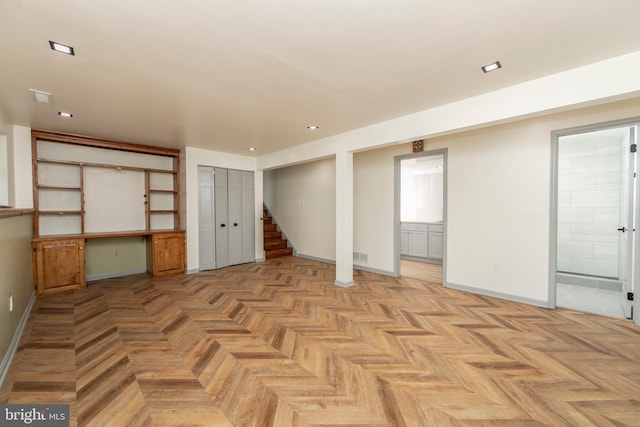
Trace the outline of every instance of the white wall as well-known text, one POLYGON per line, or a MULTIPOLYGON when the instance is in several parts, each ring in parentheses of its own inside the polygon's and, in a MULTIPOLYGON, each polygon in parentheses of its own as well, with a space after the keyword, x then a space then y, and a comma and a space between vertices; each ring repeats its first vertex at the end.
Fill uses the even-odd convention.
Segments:
POLYGON ((12 176, 13 172, 12 166, 12 150, 8 142, 12 139, 13 126, 10 124, 9 119, 4 110, 0 107, 0 205, 13 205, 13 180, 12 176))
POLYGON ((9 206, 9 182, 8 184, 9 175, 8 164, 9 166, 8 157, 8 149, 7 138, 5 134, 0 131, 0 206, 9 206))
POLYGON ((247 156, 243 156, 189 147, 184 147, 182 159, 184 197, 187 199, 182 201, 182 205, 185 209, 183 221, 186 225, 187 255, 187 272, 191 273, 199 271, 199 247, 198 224, 198 166, 210 166, 241 170, 254 171, 255 195, 256 241, 255 259, 263 259, 263 229, 261 220, 263 200, 263 171, 256 171, 256 158, 247 156))
POLYGON ((289 240, 299 255, 335 261, 336 257, 336 172, 335 159, 325 159, 274 170, 265 173, 265 187, 270 189, 270 194, 267 202, 270 212, 289 240))
POLYGON ((13 197, 12 204, 17 208, 33 208, 33 190, 32 167, 31 128, 22 126, 13 126, 12 136, 9 140, 9 144, 13 159, 12 166, 9 167, 10 172, 13 176, 13 183, 10 179, 10 185, 13 189, 13 197))
MULTIPOLYGON (((640 98, 593 107, 431 139, 426 142, 425 151, 448 147, 448 196, 446 235, 446 280, 450 285, 546 306, 548 300, 551 153, 551 131, 636 116, 640 116, 640 98)), ((394 225, 393 221, 394 179, 394 156, 412 152, 409 143, 358 153, 354 157, 354 251, 368 253, 368 267, 385 271, 393 271, 394 225)))
POLYGON ((31 128, 14 125, 4 111, 0 109, 0 134, 5 135, 6 147, 7 177, 2 176, 2 180, 6 179, 7 195, 8 204, 16 208, 33 208, 32 177, 31 136, 31 128))
MULTIPOLYGON (((367 267, 393 274, 394 268, 394 157, 412 152, 410 144, 401 144, 384 148, 356 153, 354 157, 354 252, 367 254, 367 267)), ((357 261, 359 265, 363 265, 362 261, 357 261)))
POLYGON ((547 301, 549 237, 550 159, 550 129, 546 129, 535 122, 527 122, 486 129, 448 137, 445 142, 449 149, 448 158, 447 257, 447 281, 451 284, 466 286, 537 301, 547 301))

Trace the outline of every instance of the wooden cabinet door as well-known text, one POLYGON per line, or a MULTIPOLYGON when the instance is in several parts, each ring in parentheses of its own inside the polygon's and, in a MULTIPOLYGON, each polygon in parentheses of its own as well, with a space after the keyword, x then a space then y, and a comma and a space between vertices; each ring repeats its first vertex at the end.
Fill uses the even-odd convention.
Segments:
POLYGON ((63 240, 44 240, 34 241, 35 279, 36 277, 37 293, 40 295, 64 290, 86 288, 85 272, 84 239, 65 239, 63 240))
POLYGON ((184 233, 154 233, 152 236, 152 272, 153 276, 175 274, 184 272, 185 260, 184 233))

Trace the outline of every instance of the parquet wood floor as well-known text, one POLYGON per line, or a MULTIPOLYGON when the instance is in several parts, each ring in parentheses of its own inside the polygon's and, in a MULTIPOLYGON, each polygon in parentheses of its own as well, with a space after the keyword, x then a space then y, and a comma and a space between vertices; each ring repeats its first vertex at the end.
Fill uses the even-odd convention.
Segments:
POLYGON ((346 289, 334 286, 334 266, 301 258, 287 257, 195 274, 153 278, 143 275, 93 282, 86 290, 60 295, 41 296, 37 299, 0 396, 0 403, 70 403, 72 426, 332 426, 609 426, 640 425, 640 329, 631 322, 566 310, 549 310, 462 292, 414 279, 385 277, 371 272, 354 271, 356 286, 346 289))
POLYGON ((414 261, 401 259, 400 262, 400 275, 404 277, 423 280, 436 284, 443 284, 443 274, 442 265, 414 261))

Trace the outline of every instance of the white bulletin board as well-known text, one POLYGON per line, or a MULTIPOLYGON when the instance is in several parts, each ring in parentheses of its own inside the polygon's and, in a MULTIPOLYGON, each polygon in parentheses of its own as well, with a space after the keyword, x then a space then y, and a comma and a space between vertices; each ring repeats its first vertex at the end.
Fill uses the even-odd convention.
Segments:
POLYGON ((85 166, 83 175, 84 183, 85 218, 85 233, 119 232, 144 230, 146 226, 145 172, 141 171, 111 168, 85 166))

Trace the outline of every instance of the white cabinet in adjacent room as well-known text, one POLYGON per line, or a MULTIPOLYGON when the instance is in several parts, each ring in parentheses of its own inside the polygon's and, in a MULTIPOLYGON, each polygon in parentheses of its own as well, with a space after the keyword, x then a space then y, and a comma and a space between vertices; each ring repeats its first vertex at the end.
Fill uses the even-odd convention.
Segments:
POLYGON ((442 223, 420 223, 402 222, 400 228, 400 248, 402 256, 430 260, 441 261, 443 256, 443 227, 442 223))
POLYGON ((428 246, 427 257, 433 259, 442 260, 443 256, 443 228, 442 224, 429 224, 428 231, 428 246))

